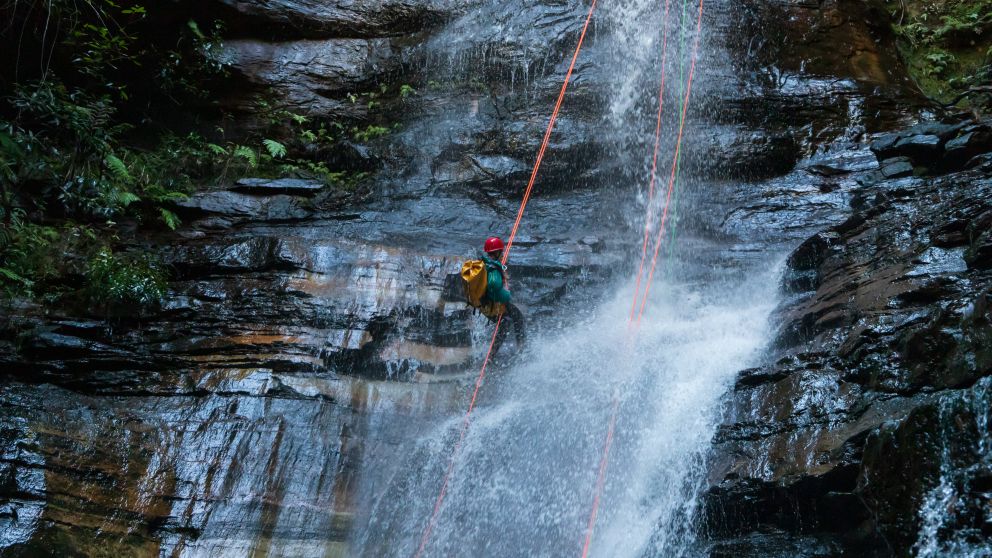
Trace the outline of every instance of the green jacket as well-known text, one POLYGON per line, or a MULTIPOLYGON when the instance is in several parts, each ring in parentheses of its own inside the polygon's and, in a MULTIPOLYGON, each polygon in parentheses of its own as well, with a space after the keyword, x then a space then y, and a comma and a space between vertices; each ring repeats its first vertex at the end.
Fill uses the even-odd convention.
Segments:
POLYGON ((505 268, 501 263, 486 256, 481 257, 486 266, 487 270, 487 290, 484 298, 490 302, 503 303, 507 303, 511 302, 511 293, 504 286, 504 276, 505 268))

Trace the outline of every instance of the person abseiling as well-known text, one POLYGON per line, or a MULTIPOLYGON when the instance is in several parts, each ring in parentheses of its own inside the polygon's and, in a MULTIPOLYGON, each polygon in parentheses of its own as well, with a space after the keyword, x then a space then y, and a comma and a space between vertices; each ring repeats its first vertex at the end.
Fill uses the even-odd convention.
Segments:
POLYGON ((513 328, 518 347, 522 348, 525 339, 523 315, 512 302, 506 266, 501 262, 505 245, 499 237, 490 237, 485 241, 482 259, 468 261, 463 265, 461 274, 468 304, 477 309, 495 324, 502 314, 503 318, 493 344, 493 355, 497 352, 505 339, 509 327, 513 328))

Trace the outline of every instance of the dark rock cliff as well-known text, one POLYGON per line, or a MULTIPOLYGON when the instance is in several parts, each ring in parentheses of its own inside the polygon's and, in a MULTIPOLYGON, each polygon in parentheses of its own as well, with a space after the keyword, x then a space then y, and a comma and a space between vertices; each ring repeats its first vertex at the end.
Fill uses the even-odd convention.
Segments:
MULTIPOLYGON (((204 7, 224 18, 229 34, 221 57, 231 71, 229 106, 251 127, 253 94, 264 90, 297 111, 318 117, 367 122, 369 104, 349 99, 385 84, 409 83, 419 92, 409 100, 378 98, 399 131, 344 155, 378 174, 354 196, 341 196, 300 180, 248 180, 195 195, 175 208, 186 222, 177 235, 139 239, 173 271, 169 294, 160 309, 134 320, 113 319, 86 309, 19 304, 8 309, 0 327, 0 555, 9 556, 64 555, 344 555, 360 490, 358 474, 365 459, 389 454, 426 423, 462 407, 463 384, 457 380, 478 361, 473 338, 488 331, 485 321, 468 310, 453 279, 464 257, 475 255, 480 241, 509 222, 564 71, 565 50, 574 44, 586 7, 578 2, 503 6, 467 2, 213 2, 204 7)), ((548 188, 568 193, 532 201, 534 218, 516 244, 513 287, 534 323, 575 298, 575 292, 610 278, 618 262, 619 213, 573 211, 581 206, 612 206, 613 193, 562 180, 594 170, 596 97, 576 87, 578 102, 561 121, 553 148, 563 155, 547 163, 548 188)), ((576 74, 589 81, 587 65, 576 74)))
MULTIPOLYGON (((879 163, 835 174, 857 184, 851 188, 844 220, 805 239, 789 257, 781 284, 785 300, 772 319, 779 325, 769 364, 740 372, 716 438, 705 514, 710 556, 985 556, 992 536, 989 484, 990 394, 992 317, 987 303, 992 284, 987 251, 992 180, 992 123, 959 115, 906 128, 896 125, 891 133, 874 135, 869 147, 879 163)), ((833 40, 818 37, 818 28, 842 29, 851 24, 828 3, 763 9, 783 19, 813 22, 801 34, 783 33, 782 46, 802 59, 833 40)), ((844 57, 861 70, 886 66, 870 63, 872 49, 860 51, 855 40, 844 57)), ((838 58, 827 55, 809 63, 834 76, 840 67, 823 63, 838 58)), ((872 13, 862 5, 849 5, 856 19, 872 13)), ((870 71, 855 78, 863 82, 876 72, 870 71)))
POLYGON ((883 160, 879 169, 863 174, 853 197, 850 218, 807 239, 790 257, 782 288, 790 297, 779 310, 778 361, 742 372, 730 397, 728 415, 716 438, 715 485, 710 491, 707 514, 714 536, 733 538, 714 547, 719 555, 767 556, 805 540, 822 541, 792 555, 815 556, 848 553, 887 555, 947 555, 987 547, 992 532, 989 511, 989 376, 992 372, 992 317, 988 302, 992 280, 988 250, 992 187, 991 122, 922 125, 878 140, 871 147, 883 160), (958 146, 973 150, 969 157, 959 157, 958 146))

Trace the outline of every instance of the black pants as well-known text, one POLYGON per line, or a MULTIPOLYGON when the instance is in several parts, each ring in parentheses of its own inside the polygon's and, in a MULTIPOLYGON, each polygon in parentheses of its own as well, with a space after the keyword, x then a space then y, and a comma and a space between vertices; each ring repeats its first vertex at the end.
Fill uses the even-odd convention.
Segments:
MULTIPOLYGON (((499 350, 509 332, 510 326, 513 329, 517 345, 518 350, 523 348, 525 341, 525 327, 523 315, 516 306, 511 303, 505 304, 506 310, 499 325, 499 329, 496 334, 493 347, 494 356, 499 350)), ((493 319, 494 324, 497 321, 493 319)))

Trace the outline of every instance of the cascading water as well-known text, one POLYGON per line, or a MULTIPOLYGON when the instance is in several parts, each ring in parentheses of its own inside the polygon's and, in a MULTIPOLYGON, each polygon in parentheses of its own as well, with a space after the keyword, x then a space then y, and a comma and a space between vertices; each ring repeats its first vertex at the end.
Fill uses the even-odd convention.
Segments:
MULTIPOLYGON (((569 324, 537 333, 513 366, 491 370, 452 469, 434 525, 424 544, 424 556, 578 556, 583 547, 614 398, 619 398, 617 423, 591 549, 594 556, 673 556, 693 553, 694 518, 705 453, 714 432, 719 401, 735 374, 754 358, 766 338, 765 320, 774 303, 777 268, 770 259, 759 268, 722 261, 725 247, 700 233, 708 224, 676 216, 693 211, 678 192, 690 189, 703 198, 710 184, 693 178, 691 153, 684 161, 674 155, 696 37, 698 4, 691 1, 632 1, 602 4, 592 57, 600 71, 616 72, 616 88, 610 95, 608 123, 600 132, 608 138, 610 164, 619 169, 613 184, 617 203, 625 204, 630 254, 640 255, 663 46, 667 41, 666 87, 655 191, 651 208, 647 262, 649 268, 663 203, 672 203, 662 236, 661 256, 641 322, 635 328, 629 324, 635 285, 631 272, 616 284, 613 293, 586 300, 587 314, 558 316, 569 324), (676 258, 676 233, 695 249, 676 258)), ((368 556, 415 556, 432 513, 463 418, 451 414, 419 438, 390 455, 390 461, 364 464, 365 511, 352 540, 352 553, 368 556)), ((706 96, 699 88, 691 95, 706 96)))
POLYGON ((941 556, 954 556, 964 558, 981 558, 989 556, 990 550, 978 533, 981 529, 955 527, 954 522, 966 523, 961 519, 968 516, 970 506, 981 510, 981 499, 977 497, 984 489, 975 486, 975 477, 992 468, 992 449, 988 435, 992 430, 992 382, 988 378, 978 381, 970 390, 941 398, 937 403, 937 415, 940 425, 937 441, 940 452, 940 469, 939 482, 925 497, 919 513, 921 526, 915 546, 916 555, 922 558, 933 558, 941 556), (970 429, 979 434, 970 439, 961 435, 970 429))
MULTIPOLYGON (((538 337, 517 367, 492 371, 456 465, 426 555, 508 555, 559 556, 579 553, 595 485, 597 468, 614 392, 622 394, 621 413, 592 555, 625 556, 669 556, 686 549, 702 455, 713 432, 715 405, 731 379, 764 339, 764 322, 772 299, 767 276, 758 276, 748 283, 704 287, 664 282, 646 311, 659 318, 645 319, 637 346, 631 348, 624 325, 632 292, 627 288, 609 299, 592 315, 564 332, 538 337)), ((461 417, 455 416, 413 446, 405 462, 394 464, 392 484, 379 494, 361 545, 365 555, 413 555, 431 511, 461 417)))

